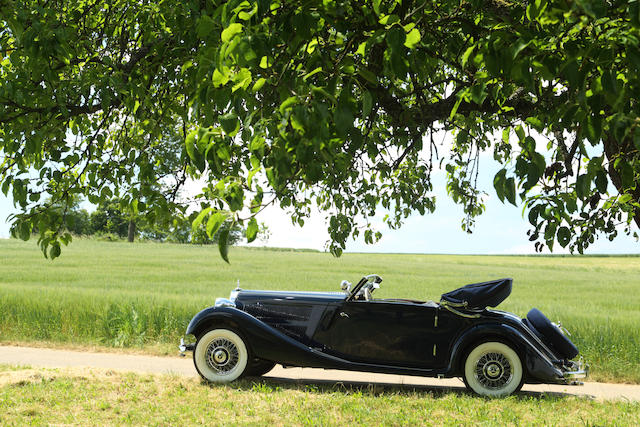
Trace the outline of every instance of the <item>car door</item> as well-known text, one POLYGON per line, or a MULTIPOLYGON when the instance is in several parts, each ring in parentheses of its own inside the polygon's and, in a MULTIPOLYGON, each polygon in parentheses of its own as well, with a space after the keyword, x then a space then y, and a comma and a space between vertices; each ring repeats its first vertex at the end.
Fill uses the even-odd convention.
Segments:
POLYGON ((424 367, 433 367, 438 349, 438 341, 443 337, 435 333, 437 308, 432 304, 420 304, 408 302, 374 300, 372 301, 347 301, 336 306, 321 323, 314 336, 314 340, 322 344, 327 352, 354 362, 424 367))

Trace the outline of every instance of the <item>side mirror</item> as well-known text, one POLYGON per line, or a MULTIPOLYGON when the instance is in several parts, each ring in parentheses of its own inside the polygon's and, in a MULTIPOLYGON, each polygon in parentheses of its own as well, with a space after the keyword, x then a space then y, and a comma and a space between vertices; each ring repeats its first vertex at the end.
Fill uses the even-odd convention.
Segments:
POLYGON ((344 291, 349 292, 352 285, 351 283, 346 280, 343 280, 341 283, 341 289, 344 291))

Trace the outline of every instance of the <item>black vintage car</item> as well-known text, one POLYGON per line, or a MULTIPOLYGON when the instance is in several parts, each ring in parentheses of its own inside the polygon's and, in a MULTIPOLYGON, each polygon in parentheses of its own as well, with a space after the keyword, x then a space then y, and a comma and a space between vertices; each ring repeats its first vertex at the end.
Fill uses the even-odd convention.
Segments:
POLYGON ((400 299, 374 299, 372 295, 383 280, 377 275, 368 275, 354 286, 343 280, 341 292, 302 292, 262 291, 235 289, 228 299, 218 298, 213 307, 206 308, 193 318, 187 328, 186 335, 195 337, 195 341, 186 345, 183 337, 180 348, 181 352, 192 351, 196 370, 208 382, 230 382, 243 375, 258 376, 270 371, 275 365, 325 368, 433 377, 462 377, 467 387, 483 396, 505 396, 517 391, 525 383, 581 384, 578 380, 587 376, 588 368, 581 360, 573 361, 579 352, 559 326, 551 322, 537 309, 532 309, 524 320, 508 312, 489 309, 503 301, 511 292, 512 280, 508 279, 472 284, 442 295, 440 303, 400 299))

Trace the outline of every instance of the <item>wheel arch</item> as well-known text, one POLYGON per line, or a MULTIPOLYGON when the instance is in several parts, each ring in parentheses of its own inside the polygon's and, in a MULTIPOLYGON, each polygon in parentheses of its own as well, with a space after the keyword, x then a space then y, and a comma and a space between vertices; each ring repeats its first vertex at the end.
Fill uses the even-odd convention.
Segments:
POLYGON ((237 333, 244 342, 251 357, 256 355, 253 343, 246 329, 246 322, 242 322, 235 318, 233 314, 215 307, 210 307, 199 312, 190 322, 186 332, 187 335, 194 335, 197 341, 203 334, 212 329, 223 328, 229 329, 237 333))
POLYGON ((528 376, 526 344, 518 332, 514 329, 507 325, 499 324, 485 324, 473 327, 464 333, 454 344, 450 362, 450 368, 454 374, 462 374, 466 357, 475 347, 485 342, 489 342, 494 341, 501 342, 511 347, 517 354, 521 361, 525 377, 528 376))

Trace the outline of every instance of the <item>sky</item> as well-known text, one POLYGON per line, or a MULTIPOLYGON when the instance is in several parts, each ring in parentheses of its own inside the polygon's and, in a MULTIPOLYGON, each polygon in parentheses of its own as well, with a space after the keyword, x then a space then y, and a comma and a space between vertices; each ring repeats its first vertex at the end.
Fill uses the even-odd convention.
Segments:
MULTIPOLYGON (((500 167, 490 156, 482 156, 479 180, 480 186, 488 195, 485 212, 477 219, 473 234, 468 234, 461 229, 462 207, 453 203, 446 191, 444 171, 437 171, 432 175, 436 200, 436 213, 420 216, 417 212, 408 218, 399 230, 389 230, 382 223, 383 212, 379 212, 373 223, 378 223, 383 236, 375 245, 365 244, 363 238, 348 241, 345 252, 414 253, 474 254, 535 254, 533 242, 529 242, 526 233, 529 229, 528 219, 522 217, 522 208, 500 202, 495 193, 492 183, 493 177, 500 167)), ((303 248, 324 250, 328 237, 324 215, 316 211, 302 228, 291 224, 290 216, 278 207, 268 207, 257 218, 269 227, 271 235, 267 243, 256 241, 251 246, 303 248)), ((640 243, 630 236, 621 233, 613 243, 602 237, 586 250, 586 254, 640 254, 640 243)), ((11 199, 0 194, 0 238, 7 238, 9 234, 9 225, 6 221, 7 216, 15 211, 11 199)), ((555 253, 569 253, 556 243, 555 253)))

